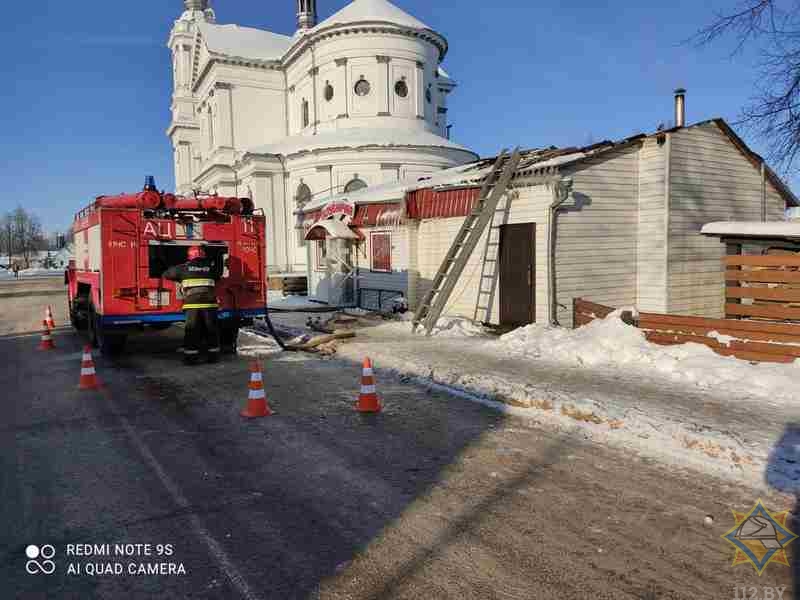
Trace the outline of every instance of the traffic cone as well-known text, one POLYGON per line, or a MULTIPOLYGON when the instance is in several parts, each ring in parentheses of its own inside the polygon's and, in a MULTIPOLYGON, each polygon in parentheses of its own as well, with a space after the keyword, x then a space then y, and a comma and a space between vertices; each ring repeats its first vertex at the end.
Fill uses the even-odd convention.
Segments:
POLYGON ((256 360, 251 363, 251 374, 249 386, 248 406, 240 413, 243 417, 250 418, 258 418, 270 416, 272 413, 267 401, 263 385, 263 376, 260 365, 256 360))
POLYGON ((50 305, 48 305, 46 311, 45 319, 46 319, 47 326, 52 330, 56 328, 56 326, 53 318, 52 309, 50 305))
POLYGON ((101 385, 99 379, 97 378, 94 364, 91 352, 91 346, 87 345, 84 349, 82 359, 81 371, 79 389, 84 390, 90 390, 99 388, 101 385))
POLYGON ((377 394, 371 360, 370 358, 365 358, 363 364, 361 388, 356 410, 362 413, 376 413, 382 410, 381 402, 377 394))
POLYGON ((40 345, 39 345, 38 349, 43 351, 50 350, 55 350, 55 345, 51 333, 50 329, 46 320, 43 323, 43 327, 40 345))

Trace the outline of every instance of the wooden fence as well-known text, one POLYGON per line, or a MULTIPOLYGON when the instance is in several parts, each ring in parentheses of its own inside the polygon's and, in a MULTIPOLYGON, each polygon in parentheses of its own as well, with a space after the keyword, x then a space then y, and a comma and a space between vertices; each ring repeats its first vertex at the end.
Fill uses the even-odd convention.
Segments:
MULTIPOLYGON (((770 323, 762 321, 735 319, 711 319, 648 313, 642 313, 629 321, 644 331, 648 340, 659 345, 673 345, 691 342, 706 345, 719 354, 756 362, 790 363, 800 356, 800 324, 786 323, 770 323)), ((596 319, 603 318, 612 312, 613 308, 580 299, 574 299, 574 327, 580 327, 596 319)))
POLYGON ((735 255, 725 256, 726 302, 725 309, 726 317, 791 321, 800 321, 800 257, 795 253, 755 256, 735 255))

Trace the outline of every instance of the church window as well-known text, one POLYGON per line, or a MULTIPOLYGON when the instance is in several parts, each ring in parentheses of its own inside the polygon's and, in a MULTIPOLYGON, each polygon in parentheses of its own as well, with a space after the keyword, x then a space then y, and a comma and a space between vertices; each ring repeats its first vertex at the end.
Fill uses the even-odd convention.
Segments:
POLYGON ((326 80, 326 85, 324 91, 324 96, 326 100, 326 101, 330 102, 334 97, 334 89, 332 85, 328 82, 326 80))
POLYGON ((312 194, 311 190, 307 184, 301 182, 297 189, 296 196, 296 202, 298 206, 302 207, 312 200, 312 194))
POLYGON ((214 147, 214 125, 213 114, 211 108, 209 108, 207 113, 208 117, 209 145, 210 149, 214 147))
POLYGON ((407 83, 404 78, 396 82, 395 91, 398 96, 402 98, 406 98, 409 92, 407 83))
POLYGON ((362 75, 358 82, 355 85, 355 91, 356 95, 363 97, 368 95, 371 90, 371 86, 369 82, 362 75))
POLYGON ((307 99, 303 99, 302 104, 302 124, 303 128, 308 127, 310 123, 309 103, 307 99))
POLYGON ((356 177, 346 184, 344 191, 346 193, 351 193, 367 188, 368 186, 366 182, 356 176, 356 177))

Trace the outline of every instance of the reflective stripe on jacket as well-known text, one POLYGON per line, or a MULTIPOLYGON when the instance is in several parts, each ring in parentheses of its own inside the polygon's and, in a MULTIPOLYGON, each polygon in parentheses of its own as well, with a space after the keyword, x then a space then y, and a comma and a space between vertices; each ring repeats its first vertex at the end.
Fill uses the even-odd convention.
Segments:
POLYGON ((185 279, 181 281, 182 288, 187 289, 195 287, 215 287, 216 281, 212 279, 185 279))

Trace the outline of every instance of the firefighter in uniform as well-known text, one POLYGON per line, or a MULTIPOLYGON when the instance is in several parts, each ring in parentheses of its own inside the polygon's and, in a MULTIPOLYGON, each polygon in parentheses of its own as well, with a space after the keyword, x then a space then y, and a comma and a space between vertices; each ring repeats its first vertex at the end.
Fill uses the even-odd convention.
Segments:
POLYGON ((207 258, 202 246, 193 246, 189 248, 187 263, 169 268, 164 274, 164 278, 179 282, 183 291, 183 307, 185 315, 184 359, 187 364, 196 364, 199 359, 200 349, 205 341, 208 362, 215 362, 219 359, 220 345, 217 317, 218 307, 216 293, 216 285, 221 276, 219 269, 215 262, 207 258))

